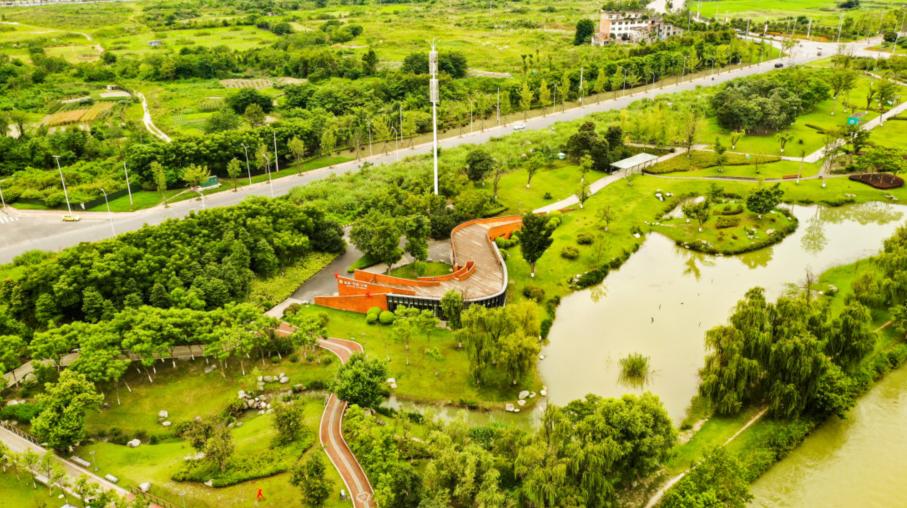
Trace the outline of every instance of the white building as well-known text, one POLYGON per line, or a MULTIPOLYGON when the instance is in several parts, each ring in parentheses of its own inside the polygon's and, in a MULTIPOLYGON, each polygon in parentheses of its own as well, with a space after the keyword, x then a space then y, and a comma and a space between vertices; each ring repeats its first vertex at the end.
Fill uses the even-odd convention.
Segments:
POLYGON ((682 34, 683 30, 663 21, 660 17, 655 16, 646 11, 604 11, 600 11, 600 24, 598 33, 593 35, 592 44, 599 46, 610 43, 619 42, 636 42, 655 39, 660 40, 676 35, 682 34))

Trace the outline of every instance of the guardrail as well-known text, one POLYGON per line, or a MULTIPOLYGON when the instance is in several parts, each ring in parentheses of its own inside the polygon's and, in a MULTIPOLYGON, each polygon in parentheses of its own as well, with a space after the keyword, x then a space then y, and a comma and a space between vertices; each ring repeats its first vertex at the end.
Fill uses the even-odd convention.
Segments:
POLYGON ((29 433, 17 427, 19 426, 9 424, 5 422, 0 421, 0 427, 1 427, 41 447, 40 441, 36 437, 29 433))

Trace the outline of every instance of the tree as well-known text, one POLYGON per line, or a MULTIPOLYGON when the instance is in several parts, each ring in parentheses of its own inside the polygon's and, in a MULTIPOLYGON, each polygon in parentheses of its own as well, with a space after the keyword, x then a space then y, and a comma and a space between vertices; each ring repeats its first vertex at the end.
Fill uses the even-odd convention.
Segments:
POLYGON ((540 334, 540 325, 536 304, 525 301, 504 307, 490 308, 479 305, 469 306, 461 315, 462 326, 457 332, 457 337, 465 347, 470 363, 470 370, 474 383, 481 384, 486 381, 490 370, 506 358, 505 370, 514 377, 519 378, 525 373, 526 362, 533 362, 527 356, 538 346, 537 341, 540 334), (529 345, 523 338, 532 339, 536 346, 529 345))
POLYGON ((317 508, 323 506, 329 496, 330 488, 325 475, 325 466, 320 453, 316 451, 309 454, 309 457, 303 461, 297 463, 291 470, 291 476, 290 483, 300 489, 304 505, 308 507, 317 508))
MULTIPOLYGON (((295 162, 299 164, 304 160, 306 149, 305 143, 299 137, 295 136, 288 141, 287 146, 295 162)), ((299 167, 299 174, 301 174, 303 170, 303 166, 301 164, 299 167)))
POLYGON ((746 200, 746 206, 751 212, 756 213, 759 217, 775 209, 781 201, 785 192, 780 188, 780 184, 776 184, 771 187, 763 187, 755 191, 748 196, 746 200))
POLYGON ((248 105, 243 113, 244 118, 249 122, 249 124, 256 127, 262 125, 264 122, 266 114, 263 110, 260 105, 252 103, 248 105))
POLYGON ((574 45, 580 45, 589 43, 592 36, 595 30, 595 26, 593 21, 589 19, 582 19, 577 23, 575 32, 574 45))
POLYGON ((272 154, 269 148, 264 143, 260 143, 256 149, 254 156, 256 163, 258 167, 262 172, 266 172, 270 170, 270 166, 272 158, 272 154))
POLYGON ((375 408, 379 406, 385 395, 384 384, 387 378, 387 365, 383 361, 368 358, 363 354, 356 354, 352 356, 347 363, 341 367, 332 385, 332 389, 340 400, 366 408, 375 408))
POLYGON ((553 241, 552 237, 555 227, 548 217, 543 215, 538 215, 530 212, 523 216, 521 228, 519 234, 521 252, 524 259, 530 265, 531 273, 531 277, 534 277, 536 264, 553 241))
POLYGON ((833 97, 836 98, 842 93, 846 93, 852 90, 856 85, 857 72, 847 69, 836 69, 835 72, 831 73, 828 78, 832 91, 833 97))
POLYGON ((898 92, 898 86, 893 82, 888 80, 884 80, 877 86, 876 97, 879 115, 881 115, 895 102, 898 92))
POLYGON ((604 92, 607 85, 608 81, 604 66, 598 68, 596 78, 592 88, 593 92, 597 94, 604 92))
POLYGON ((750 494, 746 468, 737 457, 720 446, 710 452, 690 470, 685 477, 667 492, 660 505, 665 508, 709 507, 744 508, 752 498, 750 494))
POLYGON ((740 130, 735 130, 730 133, 730 138, 731 150, 736 150, 736 145, 745 134, 745 132, 740 130))
POLYGON ((688 161, 692 159, 692 148, 695 143, 698 131, 702 122, 699 112, 696 108, 692 108, 688 115, 685 123, 684 140, 684 147, 686 148, 688 161))
POLYGON ((306 429, 303 420, 303 405, 297 401, 288 401, 275 403, 273 406, 274 420, 274 426, 277 433, 275 440, 276 444, 280 446, 285 445, 297 440, 302 436, 306 429))
POLYGON ((872 350, 876 342, 876 335, 872 325, 872 318, 869 309, 852 297, 846 301, 844 309, 831 322, 825 345, 825 352, 836 364, 845 369, 854 367, 872 350))
POLYGON ((504 369, 514 385, 524 378, 527 373, 530 372, 535 363, 540 351, 539 336, 529 336, 524 333, 517 332, 505 336, 501 342, 500 361, 504 369))
POLYGON ((290 337, 290 340, 294 348, 301 347, 308 352, 314 349, 319 340, 323 339, 327 336, 326 321, 326 315, 321 315, 316 316, 308 315, 304 317, 296 323, 296 329, 290 337))
POLYGON ((460 292, 453 290, 448 290, 443 296, 440 302, 441 311, 444 318, 447 322, 449 327, 454 330, 460 329, 461 323, 461 315, 464 306, 463 297, 460 292))
POLYGON ((228 177, 232 179, 233 183, 233 192, 236 192, 238 188, 238 179, 241 173, 242 169, 241 163, 238 159, 234 158, 228 162, 226 169, 228 177))
POLYGON ((703 226, 708 220, 710 216, 710 205, 706 199, 698 202, 684 205, 682 209, 683 212, 686 217, 696 220, 699 225, 699 232, 702 232, 703 226))
POLYGON ((373 75, 377 72, 378 58, 377 54, 373 48, 369 48, 367 52, 362 56, 363 68, 363 73, 367 75, 373 75))
POLYGON ((407 217, 402 220, 402 229, 405 239, 405 246, 404 250, 417 262, 424 262, 428 256, 428 240, 430 233, 430 223, 428 218, 423 215, 419 214, 407 217))
POLYGON ((534 176, 546 163, 545 156, 540 150, 532 154, 527 161, 526 165, 527 173, 527 178, 526 189, 531 188, 531 182, 534 176))
POLYGON ((228 131, 238 128, 240 124, 240 118, 231 108, 222 108, 214 113, 206 120, 205 127, 205 131, 209 133, 228 131))
MULTIPOLYGON (((758 361, 746 357, 746 337, 743 332, 732 326, 718 326, 706 332, 706 347, 709 352, 706 358, 705 365, 699 372, 700 380, 699 393, 710 402, 715 411, 722 415, 732 415, 738 413, 747 401, 753 386, 758 380, 762 371, 758 361)), ((738 313, 740 308, 738 303, 738 313)))
POLYGON ((715 153, 716 157, 716 163, 718 166, 718 171, 723 172, 726 160, 726 156, 727 148, 720 142, 720 138, 716 137, 714 148, 715 153))
POLYGON ((244 114, 250 105, 257 105, 262 113, 267 113, 271 112, 273 105, 272 99, 252 88, 244 88, 227 98, 226 104, 237 114, 244 114))
POLYGON ((586 182, 584 176, 579 183, 578 189, 576 195, 580 205, 580 209, 584 209, 584 203, 588 200, 591 195, 589 184, 586 182))
POLYGON ((472 181, 477 183, 482 181, 488 173, 492 171, 496 164, 495 159, 486 151, 480 148, 476 148, 468 153, 466 157, 466 173, 468 178, 472 181))
POLYGON ((552 101, 551 93, 548 86, 547 80, 542 79, 539 86, 539 104, 543 107, 541 108, 546 108, 551 105, 551 99, 552 101))
POLYGON ((778 133, 777 137, 779 144, 781 154, 784 154, 785 148, 788 142, 792 140, 794 136, 790 132, 786 131, 781 131, 783 132, 778 133))
POLYGON ((95 391, 95 387, 83 374, 70 370, 63 370, 57 383, 46 383, 45 392, 36 397, 41 411, 32 422, 32 430, 40 440, 56 450, 65 451, 84 438, 84 420, 86 412, 98 408, 103 401, 103 397, 95 391))
POLYGON ((333 151, 336 146, 336 133, 333 127, 326 127, 323 131, 320 140, 320 150, 323 155, 331 155, 333 151))
POLYGON ((534 96, 534 95, 529 85, 528 81, 524 81, 519 93, 519 102, 520 108, 523 113, 524 121, 527 117, 527 113, 531 108, 534 96))
POLYGON ((198 187, 205 182, 211 177, 207 167, 201 165, 191 164, 183 170, 181 177, 188 187, 193 188, 198 187))
MULTIPOLYGON (((163 167, 158 161, 152 161, 150 165, 150 169, 156 189, 161 195, 161 199, 165 201, 165 196, 164 194, 167 188, 167 177, 163 167)), ((166 200, 165 205, 166 207, 166 200)))
POLYGON ((387 265, 387 272, 389 272, 392 266, 402 258, 403 253, 400 247, 401 230, 399 222, 395 219, 384 215, 376 211, 372 211, 355 222, 351 228, 350 239, 357 248, 374 260, 387 265))
POLYGON ((219 424, 214 426, 204 445, 205 460, 216 466, 220 472, 224 472, 234 451, 234 447, 230 430, 226 425, 219 424))
POLYGON ((4 373, 10 371, 13 375, 14 382, 18 382, 15 375, 15 369, 20 366, 22 357, 27 351, 25 342, 21 337, 14 335, 0 335, 0 373, 4 373))

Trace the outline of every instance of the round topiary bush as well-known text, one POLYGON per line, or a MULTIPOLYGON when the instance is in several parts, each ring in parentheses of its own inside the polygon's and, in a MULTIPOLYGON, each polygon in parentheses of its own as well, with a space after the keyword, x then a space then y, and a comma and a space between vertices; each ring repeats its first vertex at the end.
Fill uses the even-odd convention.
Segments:
POLYGON ((366 320, 367 324, 374 324, 378 321, 379 317, 379 313, 368 313, 366 316, 366 320))
POLYGON ((536 286, 528 285, 523 288, 523 295, 527 298, 534 300, 537 302, 542 302, 545 297, 545 291, 543 288, 536 286))
POLYGON ((381 313, 382 309, 377 306, 375 306, 368 309, 367 314, 373 314, 377 315, 381 313))
POLYGON ((588 233, 580 233, 577 237, 577 243, 580 245, 591 245, 594 239, 592 235, 588 233))
POLYGON ((576 260, 579 256, 579 250, 575 247, 571 246, 567 246, 562 249, 561 253, 561 257, 565 259, 572 260, 576 260))
POLYGON ((384 311, 380 313, 378 318, 379 322, 384 325, 389 325, 393 323, 395 319, 395 315, 390 311, 384 311))

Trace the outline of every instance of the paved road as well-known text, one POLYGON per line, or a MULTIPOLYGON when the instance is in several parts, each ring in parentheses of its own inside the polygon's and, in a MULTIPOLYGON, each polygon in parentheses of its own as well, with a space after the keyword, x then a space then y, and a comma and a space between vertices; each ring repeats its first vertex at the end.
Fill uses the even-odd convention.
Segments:
MULTIPOLYGON (((352 453, 342 435, 342 423, 343 415, 347 407, 347 403, 338 399, 335 395, 331 393, 320 423, 319 438, 325 451, 340 475, 352 500, 355 507, 368 508, 376 507, 373 490, 371 485, 364 471, 353 453, 352 453)), ((334 353, 340 359, 342 363, 346 363, 353 354, 364 351, 362 346, 354 341, 339 339, 328 339, 319 341, 319 346, 334 353)))
POLYGON ((71 479, 73 483, 83 475, 96 484, 105 491, 111 491, 124 498, 132 498, 133 496, 129 491, 115 484, 68 460, 59 457, 48 451, 44 448, 26 439, 6 428, 0 426, 0 441, 12 451, 16 453, 23 453, 30 450, 40 455, 47 453, 51 453, 61 465, 66 475, 71 479))
MULTIPOLYGON (((27 211, 16 211, 17 221, 0 224, 0 263, 8 262, 21 253, 34 249, 55 251, 86 241, 94 241, 112 236, 111 227, 104 214, 82 214, 83 220, 77 223, 61 223, 62 212, 38 213, 27 211)), ((684 81, 668 79, 658 87, 596 102, 587 101, 585 105, 529 119, 525 123, 527 129, 536 130, 547 129, 557 122, 577 120, 592 113, 622 109, 638 100, 694 89, 701 86, 711 86, 737 78, 772 71, 778 59, 684 81)), ((272 185, 264 182, 245 187, 236 192, 225 191, 206 197, 205 204, 209 207, 234 205, 249 195, 284 195, 295 187, 336 175, 357 171, 364 161, 378 165, 394 162, 402 156, 430 153, 431 143, 424 143, 411 148, 394 151, 311 171, 300 175, 293 175, 274 180, 272 185)), ((112 225, 117 233, 135 230, 146 224, 157 224, 169 218, 179 218, 203 207, 201 202, 190 200, 172 204, 170 208, 159 207, 137 212, 115 214, 112 225)), ((445 149, 467 144, 480 144, 512 132, 512 125, 503 125, 440 140, 440 146, 445 149)), ((783 60, 786 65, 807 63, 819 58, 819 48, 826 57, 837 51, 837 46, 829 43, 803 42, 801 46, 794 48, 791 55, 783 60)), ((845 44, 846 50, 858 55, 868 54, 865 49, 876 41, 845 44)))

